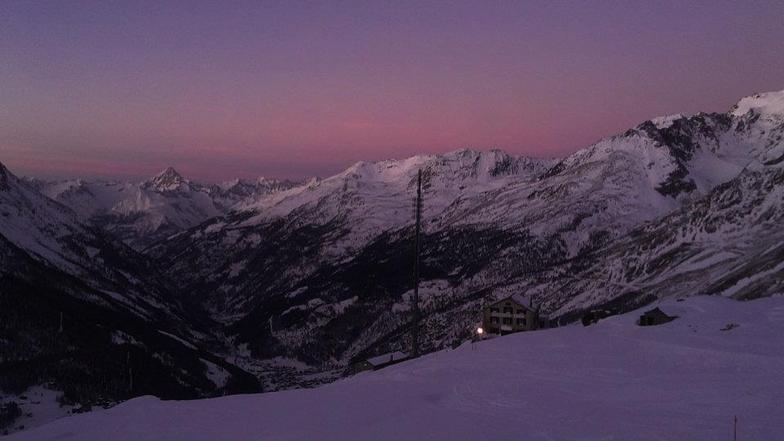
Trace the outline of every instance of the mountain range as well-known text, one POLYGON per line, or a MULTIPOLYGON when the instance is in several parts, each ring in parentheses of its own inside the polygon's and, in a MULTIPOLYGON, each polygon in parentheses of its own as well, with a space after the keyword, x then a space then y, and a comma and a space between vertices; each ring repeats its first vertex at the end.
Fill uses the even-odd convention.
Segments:
MULTIPOLYGON (((306 385, 335 378, 353 358, 408 348, 413 257, 413 215, 417 172, 422 171, 424 200, 420 298, 423 315, 421 330, 423 350, 436 350, 469 339, 485 302, 517 292, 529 296, 553 321, 568 322, 595 308, 632 309, 660 298, 712 293, 741 300, 784 293, 784 129, 784 91, 749 95, 727 112, 657 117, 560 159, 519 157, 499 151, 460 150, 444 154, 355 164, 335 176, 303 182, 257 180, 205 186, 183 178, 172 167, 144 183, 22 180, 0 165, 0 307, 12 320, 2 320, 0 371, 12 373, 16 389, 54 378, 58 388, 86 389, 70 375, 53 375, 42 360, 56 360, 57 371, 66 371, 73 354, 117 352, 103 361, 83 364, 83 372, 126 372, 122 356, 132 350, 145 368, 164 372, 182 387, 174 392, 152 383, 143 392, 166 396, 189 396, 306 385), (61 315, 85 328, 77 333, 57 332, 61 315), (304 365, 270 381, 283 368, 297 362, 304 365), (77 321, 81 307, 95 311, 77 321)), ((88 402, 102 396, 117 400, 142 391, 125 389, 119 394, 108 386, 91 394, 73 394, 88 402)))
POLYGON ((263 178, 253 181, 237 179, 219 184, 208 185, 196 183, 184 178, 173 167, 169 167, 149 180, 140 183, 111 181, 87 181, 80 179, 53 181, 25 179, 30 185, 46 196, 69 207, 83 220, 113 235, 140 252, 147 246, 180 231, 194 226, 210 218, 226 213, 235 205, 247 199, 251 199, 295 186, 295 182, 263 178))

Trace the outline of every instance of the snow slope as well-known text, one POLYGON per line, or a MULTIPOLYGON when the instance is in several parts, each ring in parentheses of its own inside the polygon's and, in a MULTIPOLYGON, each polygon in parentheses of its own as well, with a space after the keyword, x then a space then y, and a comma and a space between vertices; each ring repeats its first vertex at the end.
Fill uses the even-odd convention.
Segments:
POLYGON ((441 155, 419 155, 404 159, 373 162, 358 162, 335 176, 260 198, 253 203, 234 207, 239 212, 247 215, 246 220, 231 226, 238 228, 251 227, 278 219, 295 217, 299 221, 321 226, 336 219, 351 225, 350 231, 331 247, 330 253, 339 256, 349 249, 362 246, 381 232, 410 223, 416 191, 417 172, 422 169, 424 198, 427 202, 422 209, 425 218, 435 218, 456 201, 478 194, 507 187, 515 183, 532 181, 553 164, 552 160, 512 156, 497 149, 484 152, 463 149, 441 155))
POLYGON ((11 435, 8 441, 39 440, 228 440, 448 440, 709 440, 732 439, 734 415, 738 417, 738 440, 780 440, 784 424, 784 297, 774 297, 739 303, 722 297, 693 297, 679 303, 671 299, 659 305, 664 311, 681 317, 662 326, 642 328, 634 324, 640 311, 609 318, 587 328, 577 325, 562 328, 511 335, 432 354, 379 371, 366 373, 319 388, 193 401, 161 401, 152 397, 140 397, 110 409, 66 418, 32 430, 11 435))
POLYGON ((535 295, 543 301, 543 307, 555 316, 570 314, 575 319, 585 309, 609 303, 611 307, 624 309, 627 304, 638 304, 651 297, 684 296, 701 294, 722 295, 740 299, 750 299, 784 293, 784 200, 784 168, 769 166, 759 171, 746 170, 733 180, 718 186, 704 197, 668 215, 642 226, 598 249, 579 261, 555 266, 542 273, 508 280, 506 284, 512 289, 535 295))

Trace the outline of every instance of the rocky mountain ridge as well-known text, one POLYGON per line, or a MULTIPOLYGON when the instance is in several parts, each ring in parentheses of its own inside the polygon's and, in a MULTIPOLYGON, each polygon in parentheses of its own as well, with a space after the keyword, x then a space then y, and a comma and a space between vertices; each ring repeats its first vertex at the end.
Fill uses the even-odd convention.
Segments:
MULTIPOLYGON (((626 310, 662 297, 713 294, 745 299, 782 293, 782 199, 784 152, 784 91, 748 96, 726 113, 668 116, 647 121, 559 160, 518 157, 499 151, 460 150, 440 155, 420 155, 405 159, 356 163, 340 174, 303 183, 240 180, 210 187, 192 183, 170 168, 143 184, 81 182, 25 184, 28 194, 42 191, 75 229, 96 231, 144 250, 143 261, 160 272, 166 304, 180 305, 185 323, 198 322, 198 332, 175 332, 179 337, 209 348, 264 378, 270 360, 295 360, 317 369, 340 369, 356 357, 409 347, 413 211, 417 171, 422 170, 424 193, 421 303, 423 348, 432 351, 466 339, 474 327, 484 301, 518 292, 533 297, 550 317, 567 321, 596 306, 626 310)), ((17 237, 22 251, 35 259, 53 250, 34 239, 38 233, 15 233, 22 223, 2 219, 4 238, 17 237)), ((67 271, 79 258, 68 257, 51 265, 77 278, 92 278, 91 272, 67 271)), ((0 190, 20 181, 1 168, 0 190)), ((36 218, 30 210, 17 214, 18 219, 36 218)), ((43 230, 66 228, 59 221, 43 230)), ((286 385, 306 384, 295 376, 286 385)), ((86 248, 78 256, 91 256, 86 248)))

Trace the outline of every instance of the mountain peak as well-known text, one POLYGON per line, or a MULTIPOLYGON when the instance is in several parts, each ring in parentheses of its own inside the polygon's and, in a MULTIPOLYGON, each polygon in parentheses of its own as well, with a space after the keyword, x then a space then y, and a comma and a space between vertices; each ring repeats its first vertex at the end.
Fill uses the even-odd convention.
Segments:
POLYGON ((159 191, 171 191, 178 190, 183 184, 187 184, 189 182, 181 176, 171 165, 145 183, 145 187, 149 188, 153 188, 159 191))
POLYGON ((750 111, 754 111, 761 114, 775 114, 784 115, 784 90, 776 91, 756 94, 742 98, 731 110, 731 114, 735 116, 740 116, 744 115, 750 111))
POLYGON ((157 175, 155 176, 158 177, 169 177, 182 179, 182 177, 173 167, 169 166, 164 170, 157 175))

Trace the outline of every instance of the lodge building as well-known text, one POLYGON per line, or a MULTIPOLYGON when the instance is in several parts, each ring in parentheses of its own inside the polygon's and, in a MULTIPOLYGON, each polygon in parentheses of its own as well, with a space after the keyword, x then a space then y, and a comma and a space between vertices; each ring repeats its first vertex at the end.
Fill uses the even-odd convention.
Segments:
POLYGON ((537 309, 531 306, 528 300, 519 294, 515 294, 489 304, 484 307, 483 314, 482 327, 487 333, 494 334, 506 334, 515 332, 532 330, 540 328, 543 322, 540 317, 537 309))

